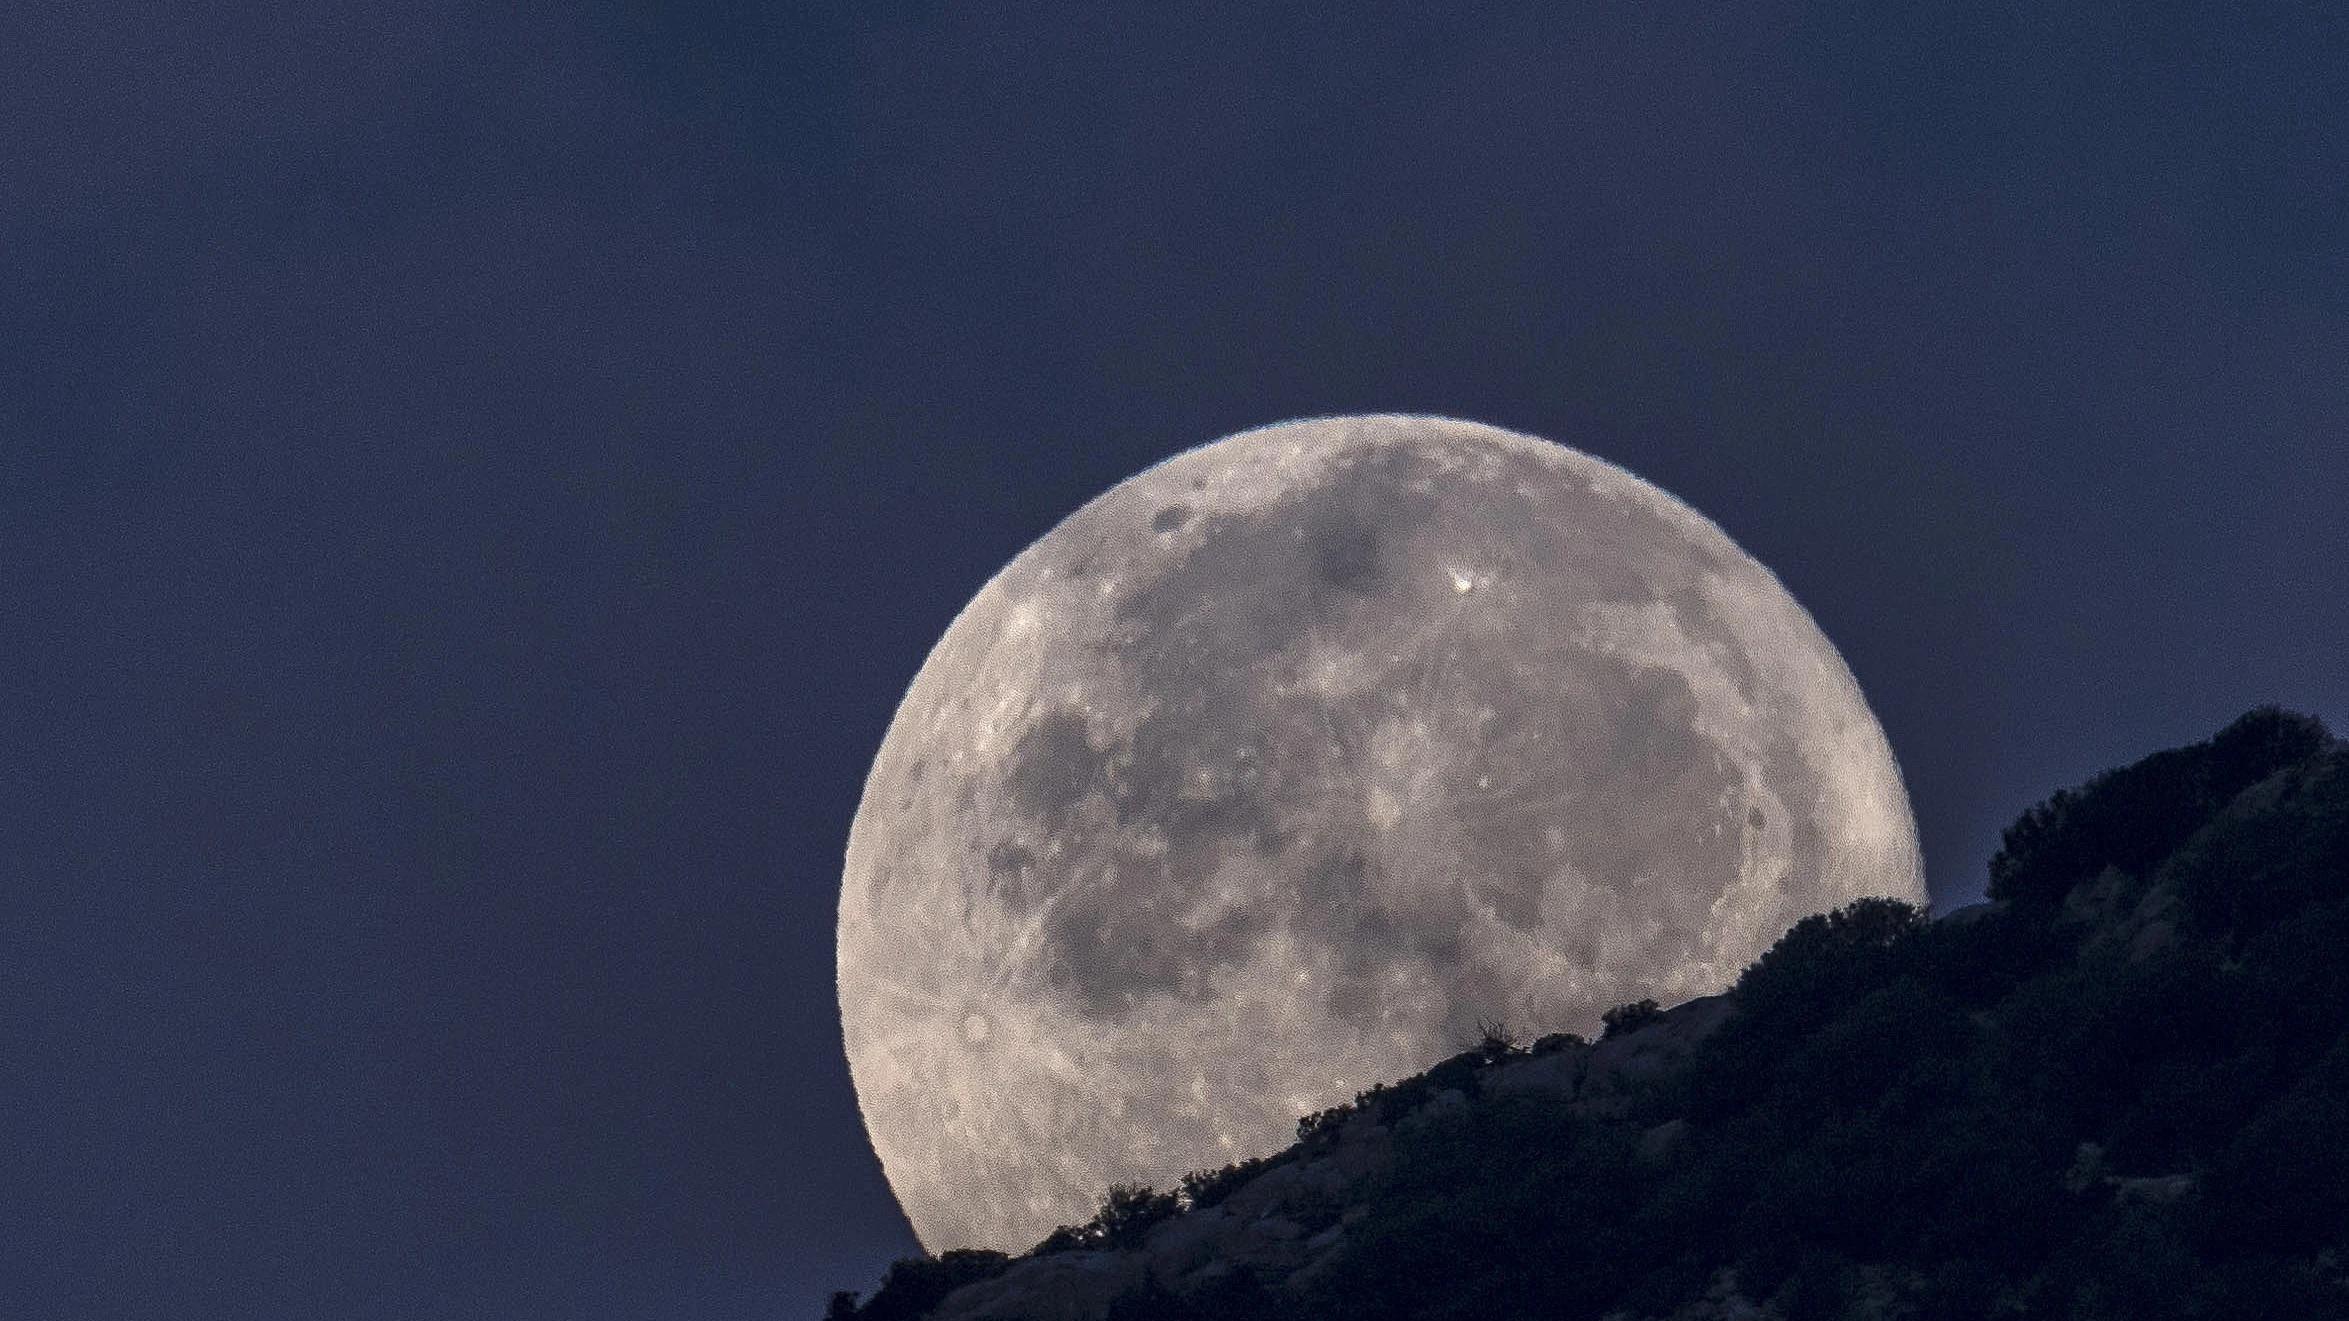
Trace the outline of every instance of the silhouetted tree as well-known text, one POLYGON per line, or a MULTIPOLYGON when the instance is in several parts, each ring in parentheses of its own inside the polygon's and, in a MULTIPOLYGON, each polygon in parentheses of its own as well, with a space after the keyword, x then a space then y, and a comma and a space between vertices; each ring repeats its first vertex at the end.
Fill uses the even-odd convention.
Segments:
POLYGON ((1518 1053, 1520 1048, 1517 1038, 1504 1021, 1486 1021, 1480 1019, 1478 1025, 1478 1040, 1472 1048, 1489 1060, 1496 1060, 1518 1053))
POLYGON ((1630 1033, 1662 1016, 1662 1010, 1656 1000, 1649 998, 1613 1007, 1602 1014, 1602 1040, 1630 1033))
POLYGON ((1035 1255, 1076 1250, 1135 1248, 1151 1228, 1182 1210, 1182 1199, 1175 1193, 1160 1193, 1140 1184, 1115 1184, 1107 1191, 1095 1216, 1083 1225, 1060 1227, 1032 1250, 1035 1255))
POLYGON ((834 1293, 826 1321, 854 1318, 858 1321, 912 1321, 923 1316, 957 1288, 1001 1274, 1011 1261, 1003 1252, 974 1249, 954 1249, 937 1256, 901 1259, 890 1266, 874 1296, 858 1307, 854 1293, 834 1293))
POLYGON ((1990 862, 1990 897, 2036 903, 2058 902, 2072 885, 2111 865, 2136 876, 2184 842, 2220 807, 2253 784, 2322 750, 2329 740, 2322 722, 2267 706, 2246 713, 2210 739, 2187 747, 2156 753, 2128 767, 2100 774, 2078 789, 2060 791, 2026 812, 2002 834, 2001 848, 1990 862))

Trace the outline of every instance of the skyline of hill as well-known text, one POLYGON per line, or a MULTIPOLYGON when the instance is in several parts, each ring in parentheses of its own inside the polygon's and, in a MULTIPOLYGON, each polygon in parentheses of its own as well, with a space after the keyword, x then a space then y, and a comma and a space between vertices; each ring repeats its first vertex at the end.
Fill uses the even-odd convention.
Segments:
POLYGON ((872 1298, 834 1297, 834 1321, 939 1321, 1565 1317, 1608 1321, 2349 1316, 2349 947, 2349 750, 2314 719, 2260 707, 2200 743, 2156 753, 2051 796, 2010 825, 1990 866, 1989 900, 1936 919, 1898 900, 1868 899, 1799 922, 1726 993, 1671 1007, 1624 1005, 1597 1042, 1555 1033, 1522 1045, 1498 1024, 1471 1050, 1300 1122, 1298 1142, 1280 1153, 1187 1177, 1177 1190, 1110 1189, 1094 1221, 1062 1229, 1022 1256, 961 1251, 897 1262, 872 1298))

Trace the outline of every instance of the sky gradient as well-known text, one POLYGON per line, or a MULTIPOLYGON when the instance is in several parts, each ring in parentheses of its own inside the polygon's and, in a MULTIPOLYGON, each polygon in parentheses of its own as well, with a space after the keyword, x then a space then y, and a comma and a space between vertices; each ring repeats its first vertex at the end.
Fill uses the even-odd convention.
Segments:
POLYGON ((2318 3, 1634 6, 1130 5, 413 4, 124 4, 0 9, 0 1202, 0 1314, 68 1318, 807 1319, 914 1246, 863 1137, 841 1052, 831 951, 842 847, 871 754, 925 651, 981 582, 1085 499, 1174 451, 1283 418, 1368 410, 1446 413, 1549 436, 1632 470, 1703 511, 1780 577, 1846 656, 1903 763, 1938 904, 1976 897, 2000 827, 2048 791, 2273 701, 2349 725, 2349 30, 2318 3))

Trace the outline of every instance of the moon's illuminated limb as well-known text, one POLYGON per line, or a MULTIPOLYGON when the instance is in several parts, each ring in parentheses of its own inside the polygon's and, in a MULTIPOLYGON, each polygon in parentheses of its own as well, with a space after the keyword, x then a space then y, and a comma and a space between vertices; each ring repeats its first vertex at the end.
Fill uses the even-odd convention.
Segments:
POLYGON ((867 1123, 895 1190, 926 1245, 1021 1248, 1085 1214, 1112 1181, 1155 1183, 1285 1144, 1296 1118, 1457 1050, 1485 1018, 1539 1030, 1592 1027, 1604 1007, 1645 996, 1671 1001, 1717 990, 1797 918, 1867 893, 1923 898, 1912 822, 1891 752, 1840 657, 1774 579, 1692 509, 1575 450, 1443 418, 1321 419, 1254 431, 1182 454, 1100 496, 1018 557, 957 618, 915 679, 875 761, 849 844, 838 944, 845 1039, 867 1123))

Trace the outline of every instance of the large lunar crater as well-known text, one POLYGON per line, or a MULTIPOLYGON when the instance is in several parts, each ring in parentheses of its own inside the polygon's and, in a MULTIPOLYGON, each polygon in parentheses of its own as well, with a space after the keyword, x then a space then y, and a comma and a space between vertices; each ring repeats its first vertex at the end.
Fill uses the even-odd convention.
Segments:
POLYGON ((1453 1053, 1493 1019, 1535 1031, 1592 1029, 1605 1007, 1646 996, 1669 1002, 1719 990, 1796 919, 1870 893, 1923 900, 1914 828, 1891 751, 1839 655, 1775 579, 1705 519, 1654 487, 1578 451, 1490 427, 1438 418, 1383 416, 1303 421, 1244 433, 1172 458, 1092 501, 1014 560, 956 618, 911 685, 874 763, 850 838, 837 944, 844 1035, 869 1134, 923 1244, 1024 1250, 1057 1225, 1082 1220, 1113 1181, 1169 1186, 1185 1172, 1280 1148, 1301 1116, 1453 1053))

